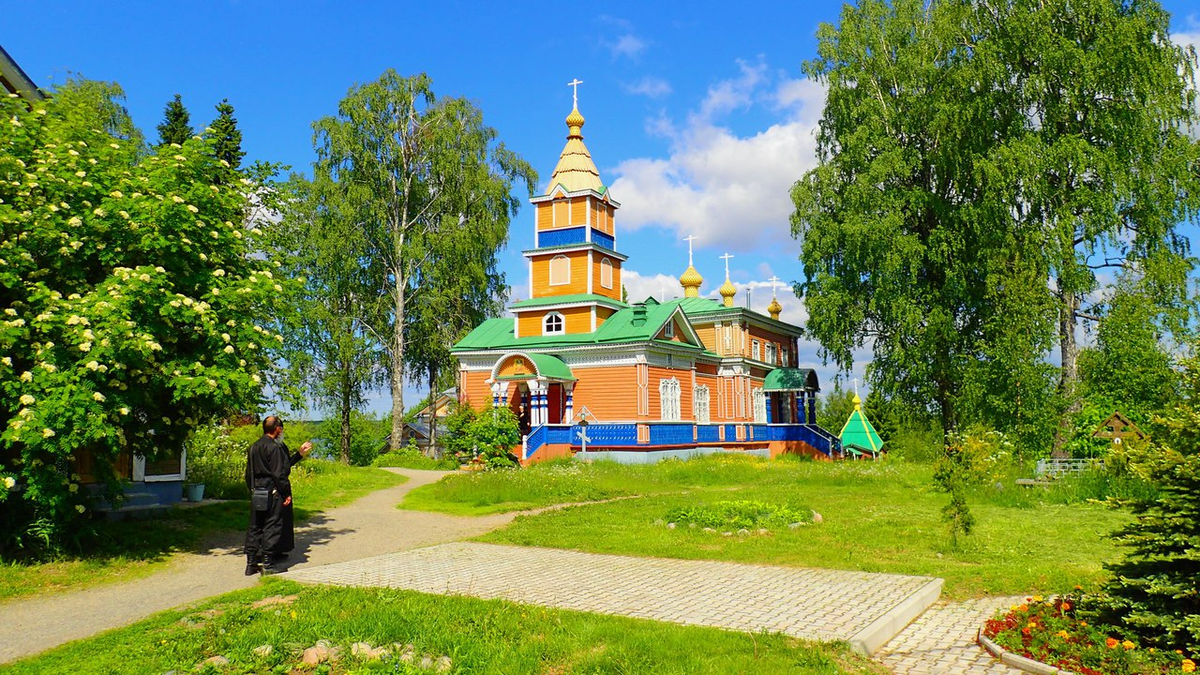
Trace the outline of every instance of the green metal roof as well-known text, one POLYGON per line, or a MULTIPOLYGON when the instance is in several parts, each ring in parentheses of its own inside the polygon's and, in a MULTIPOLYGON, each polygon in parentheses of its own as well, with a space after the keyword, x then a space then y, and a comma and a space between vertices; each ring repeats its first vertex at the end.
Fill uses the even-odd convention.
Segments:
POLYGON ((594 302, 618 309, 628 307, 626 303, 604 296, 596 294, 568 294, 570 295, 549 296, 524 300, 512 303, 510 307, 519 309, 576 303, 583 303, 594 302))
MULTIPOLYGON (((660 304, 656 302, 635 306, 626 306, 607 318, 595 332, 565 335, 514 337, 515 320, 511 318, 500 318, 487 320, 455 345, 453 351, 467 351, 493 349, 549 348, 559 346, 640 342, 654 340, 658 333, 679 307, 680 299, 660 304)), ((716 356, 702 346, 671 341, 674 346, 716 356)), ((570 297, 593 297, 585 295, 581 296, 559 296, 556 301, 561 302, 570 297)))
POLYGON ((697 298, 684 298, 680 301, 680 305, 686 314, 695 314, 715 312, 726 310, 735 310, 738 308, 727 308, 712 299, 696 297, 697 298))
POLYGON ((863 412, 860 404, 856 404, 855 410, 850 415, 839 435, 844 448, 856 447, 875 454, 882 450, 883 442, 876 431, 863 412))
POLYGON ((561 250, 571 250, 585 248, 589 247, 597 250, 607 256, 619 259, 623 262, 628 260, 628 256, 619 252, 614 249, 606 247, 599 243, 595 242, 575 242, 577 243, 562 244, 523 250, 521 254, 526 255, 548 253, 561 250))
POLYGON ((814 370, 803 368, 788 368, 777 368, 769 372, 765 378, 763 386, 763 391, 820 391, 817 375, 814 370))

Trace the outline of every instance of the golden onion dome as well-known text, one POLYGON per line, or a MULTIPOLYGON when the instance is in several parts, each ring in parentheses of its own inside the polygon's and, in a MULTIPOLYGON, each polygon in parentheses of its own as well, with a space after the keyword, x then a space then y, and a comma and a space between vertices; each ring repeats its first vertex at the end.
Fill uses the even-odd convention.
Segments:
POLYGON ((767 309, 772 319, 778 320, 780 314, 783 308, 776 298, 773 298, 771 303, 767 309))
POLYGON ((719 289, 719 293, 724 299, 724 306, 729 307, 733 307, 734 299, 737 293, 737 289, 727 277, 725 282, 719 289))
POLYGON ((699 289, 703 282, 703 278, 694 267, 692 264, 687 269, 681 276, 679 280, 681 285, 685 291, 685 297, 699 297, 699 289))
POLYGON ((856 392, 852 399, 852 402, 856 410, 861 410, 862 400, 856 392))
POLYGON ((585 120, 577 108, 573 108, 573 109, 566 119, 566 123, 569 128, 569 137, 574 136, 581 136, 581 127, 585 124, 585 120))

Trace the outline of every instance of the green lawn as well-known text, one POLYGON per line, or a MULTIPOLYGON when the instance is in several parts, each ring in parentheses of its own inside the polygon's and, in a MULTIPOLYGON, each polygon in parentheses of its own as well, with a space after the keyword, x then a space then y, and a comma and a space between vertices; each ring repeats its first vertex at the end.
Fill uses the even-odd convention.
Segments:
MULTIPOLYGON (((229 538, 240 542, 238 533, 246 527, 248 499, 171 511, 169 515, 156 519, 100 524, 100 535, 85 554, 64 556, 51 560, 32 563, 14 562, 0 563, 0 602, 17 598, 83 588, 103 583, 127 580, 150 574, 168 563, 173 553, 195 550, 210 538, 229 538)), ((309 460, 294 468, 293 477, 297 520, 302 521, 322 511, 349 503, 368 493, 405 482, 405 477, 376 468, 347 467, 333 462, 309 460)))
POLYGON ((1126 514, 1088 503, 1062 503, 1060 492, 1031 491, 1010 486, 999 492, 993 487, 982 488, 968 501, 978 523, 976 531, 953 549, 940 516, 948 497, 932 489, 932 472, 929 466, 886 462, 833 464, 787 460, 767 461, 726 456, 648 466, 620 466, 599 463, 591 466, 534 468, 516 472, 490 472, 481 476, 455 476, 413 492, 405 504, 410 508, 431 504, 450 512, 505 511, 554 502, 580 501, 634 494, 647 496, 518 517, 512 525, 480 537, 481 541, 620 554, 731 561, 937 576, 946 579, 944 596, 954 599, 991 595, 1053 592, 1094 585, 1103 577, 1102 562, 1120 555, 1106 536, 1129 518, 1126 514), (665 525, 671 509, 734 500, 745 500, 805 507, 820 512, 823 522, 794 528, 772 527, 770 533, 728 536, 685 527, 670 529, 665 525))
POLYGON ((728 675, 750 673, 881 675, 886 669, 851 653, 846 645, 813 643, 773 634, 747 634, 458 597, 433 596, 404 591, 303 586, 276 579, 250 590, 224 595, 186 611, 167 611, 131 626, 66 645, 34 658, 0 667, 0 674, 63 672, 82 674, 193 672, 206 658, 221 655, 231 663, 202 673, 287 673, 300 664, 300 651, 322 638, 343 649, 345 656, 330 670, 316 672, 349 673, 429 673, 393 658, 370 662, 349 657, 351 643, 364 641, 374 645, 413 644, 418 663, 423 655, 451 657, 451 673, 494 675, 597 673, 728 675), (292 603, 251 607, 256 599, 297 594, 292 603), (271 644, 270 656, 255 656, 254 649, 271 644))

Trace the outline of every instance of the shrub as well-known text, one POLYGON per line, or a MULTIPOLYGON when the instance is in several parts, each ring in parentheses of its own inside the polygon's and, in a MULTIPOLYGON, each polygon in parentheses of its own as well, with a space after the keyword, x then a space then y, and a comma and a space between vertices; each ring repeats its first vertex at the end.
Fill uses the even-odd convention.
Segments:
POLYGON ((244 499, 248 496, 245 484, 245 471, 248 448, 251 442, 231 435, 228 428, 216 425, 209 425, 196 430, 188 446, 187 473, 189 482, 204 483, 206 495, 220 499, 244 499))
POLYGON ((519 462, 512 449, 520 444, 521 440, 518 420, 509 408, 497 408, 487 410, 479 414, 468 427, 468 433, 477 448, 477 457, 481 458, 489 468, 506 468, 519 466, 519 462))
POLYGON ((457 460, 452 458, 433 459, 424 455, 413 442, 397 451, 390 452, 377 456, 370 465, 377 467, 394 467, 425 470, 454 470, 458 468, 459 464, 457 460))
POLYGON ((388 432, 384 429, 391 426, 386 421, 352 409, 350 417, 350 438, 348 458, 341 458, 341 419, 336 417, 330 418, 321 423, 316 434, 316 440, 324 456, 334 459, 348 459, 349 464, 355 466, 370 466, 385 447, 384 440, 388 432))
POLYGON ((665 517, 668 522, 682 523, 721 530, 754 529, 762 528, 783 527, 796 523, 807 523, 812 521, 812 511, 808 508, 746 500, 715 502, 711 504, 699 504, 677 507, 669 511, 665 517))
POLYGON ((196 423, 257 405, 271 358, 267 350, 283 339, 265 327, 271 301, 287 282, 273 277, 269 263, 253 253, 259 230, 246 227, 247 195, 270 196, 255 174, 223 165, 213 156, 214 138, 198 138, 147 155, 122 106, 119 87, 73 81, 44 103, 0 98, 0 210, 0 385, 0 474, 14 477, 21 491, 0 505, 7 528, 37 525, 34 537, 53 544, 84 523, 91 503, 73 467, 86 460, 110 501, 119 499, 118 458, 141 454, 152 460, 180 451, 196 423), (23 525, 13 514, 28 514, 23 525))
POLYGON ((970 489, 998 477, 1007 465, 1012 455, 1012 446, 1002 433, 976 426, 963 433, 951 433, 942 456, 935 467, 934 480, 938 490, 948 493, 951 501, 943 509, 943 519, 946 523, 952 546, 957 547, 960 536, 970 535, 976 522, 967 503, 967 495, 970 489))

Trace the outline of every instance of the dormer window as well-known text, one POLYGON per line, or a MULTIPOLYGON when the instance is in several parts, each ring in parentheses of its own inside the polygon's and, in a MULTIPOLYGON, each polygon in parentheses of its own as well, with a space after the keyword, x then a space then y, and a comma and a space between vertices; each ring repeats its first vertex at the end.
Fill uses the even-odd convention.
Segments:
POLYGON ((556 335, 565 333, 565 323, 563 315, 557 312, 551 312, 544 317, 543 324, 543 335, 556 335))
POLYGON ((674 322, 672 321, 666 324, 663 334, 665 338, 671 339, 675 337, 675 333, 674 322))

